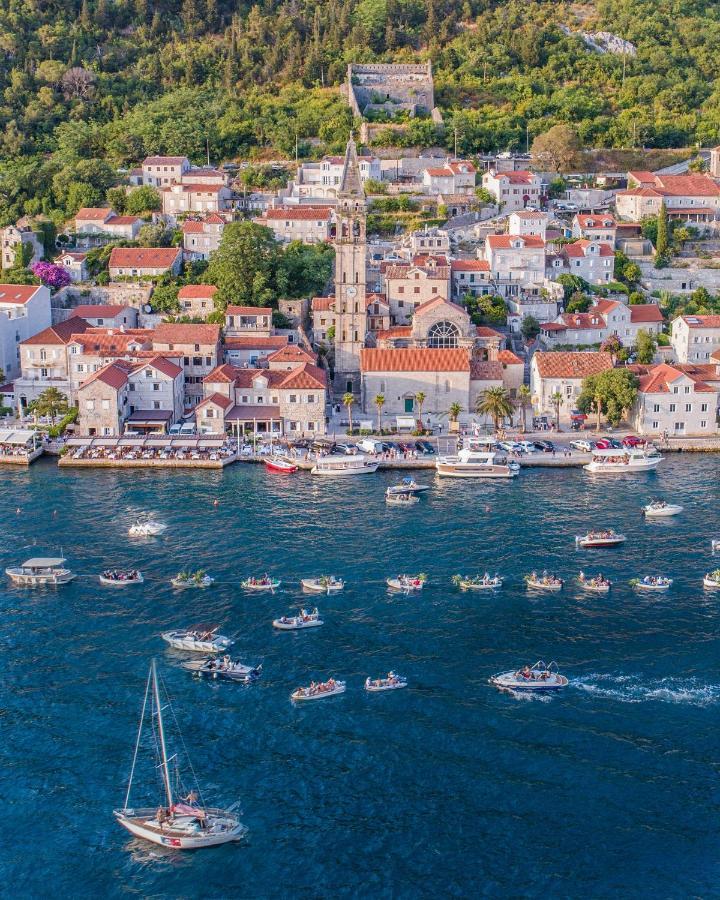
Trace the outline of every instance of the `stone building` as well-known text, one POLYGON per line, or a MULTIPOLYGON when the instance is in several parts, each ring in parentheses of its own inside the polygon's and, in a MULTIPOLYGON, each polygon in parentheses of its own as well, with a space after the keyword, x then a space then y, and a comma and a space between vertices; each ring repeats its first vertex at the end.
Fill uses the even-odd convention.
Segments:
POLYGON ((349 63, 347 70, 346 90, 349 104, 355 116, 362 118, 369 113, 384 112, 391 117, 403 111, 412 115, 430 115, 435 107, 432 65, 429 61, 423 64, 367 64, 349 63))

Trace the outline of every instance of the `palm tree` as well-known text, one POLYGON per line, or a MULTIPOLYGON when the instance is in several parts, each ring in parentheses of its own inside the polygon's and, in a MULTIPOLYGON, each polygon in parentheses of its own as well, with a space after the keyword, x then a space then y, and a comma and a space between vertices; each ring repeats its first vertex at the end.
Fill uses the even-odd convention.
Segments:
POLYGON ((559 420, 560 414, 560 408, 564 399, 562 393, 555 391, 549 398, 551 403, 555 409, 555 417, 556 431, 560 430, 559 420))
POLYGON ((57 414, 65 414, 68 410, 68 401, 66 396, 55 387, 49 387, 43 391, 31 405, 32 412, 39 416, 50 416, 52 425, 54 425, 57 414))
POLYGON ((351 435, 353 428, 352 415, 352 407, 354 403, 354 396, 351 392, 347 392, 343 394, 341 400, 342 404, 346 407, 348 414, 349 423, 349 427, 348 431, 351 435))
POLYGON ((426 394, 421 391, 415 394, 415 401, 417 405, 418 411, 418 417, 422 425, 422 410, 424 403, 426 400, 426 394))
POLYGON ((476 412, 481 415, 492 416, 495 431, 499 431, 500 423, 503 419, 511 416, 515 409, 515 405, 509 395, 506 389, 498 386, 486 389, 479 395, 476 401, 476 412))
POLYGON ((373 401, 374 405, 377 407, 378 419, 378 432, 382 435, 382 409, 385 403, 385 399, 384 394, 377 394, 373 401))
POLYGON ((531 398, 531 390, 529 386, 525 384, 519 386, 517 393, 520 403, 520 408, 522 428, 522 432, 525 433, 526 429, 526 408, 531 398))
POLYGON ((462 411, 462 407, 460 403, 455 402, 450 405, 449 411, 449 416, 451 421, 456 422, 459 416, 462 411))

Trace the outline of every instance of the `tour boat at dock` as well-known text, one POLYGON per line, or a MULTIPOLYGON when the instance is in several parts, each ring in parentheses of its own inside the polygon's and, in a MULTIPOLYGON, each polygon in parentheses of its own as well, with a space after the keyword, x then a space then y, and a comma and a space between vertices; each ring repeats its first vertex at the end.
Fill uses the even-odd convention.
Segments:
POLYGON ((328 594, 337 593, 343 590, 345 586, 344 580, 331 575, 327 576, 323 575, 315 578, 309 578, 301 579, 301 584, 303 591, 310 593, 328 594))
POLYGON ((367 460, 362 454, 347 455, 336 454, 317 458, 311 471, 311 475, 338 477, 351 476, 375 473, 380 462, 367 460))
POLYGON ((6 568, 6 573, 13 583, 22 586, 57 586, 67 584, 75 578, 75 574, 65 567, 66 559, 62 557, 32 558, 19 565, 6 568))
POLYGON ((269 591, 273 591, 279 588, 282 580, 265 575, 259 578, 255 577, 250 577, 241 582, 241 587, 245 590, 257 592, 269 591))
POLYGON ((127 586, 135 584, 142 584, 144 581, 142 574, 137 570, 118 570, 114 569, 104 571, 99 577, 100 583, 107 586, 127 586))
POLYGON ((655 469, 663 459, 654 448, 629 447, 618 449, 613 448, 605 449, 594 448, 591 461, 583 467, 588 472, 595 474, 622 474, 648 472, 655 469))
POLYGON ((422 590, 427 578, 423 573, 415 576, 399 575, 395 578, 389 578, 385 580, 390 590, 408 593, 422 590))
POLYGON ((322 626, 324 623, 319 614, 317 607, 310 612, 302 608, 297 616, 283 616, 272 621, 273 627, 279 630, 300 630, 309 628, 322 626))
POLYGON ((366 678, 364 687, 367 692, 381 692, 401 689, 408 687, 408 680, 403 676, 399 675, 391 670, 386 677, 377 679, 366 678))
POLYGON ((609 593, 611 586, 610 580, 599 574, 594 577, 588 577, 581 571, 578 576, 578 583, 584 590, 599 593, 609 593))
POLYGON ((317 684, 313 682, 310 686, 297 688, 291 695, 291 700, 298 702, 318 700, 327 698, 341 694, 346 691, 346 681, 337 681, 331 678, 326 682, 317 684))
POLYGON ((267 471, 276 474, 282 474, 286 475, 293 474, 298 471, 298 466, 281 457, 274 456, 265 460, 265 466, 267 471))
POLYGON ((556 592, 562 590, 564 583, 563 579, 548 573, 544 571, 540 574, 534 572, 524 577, 528 588, 529 589, 556 592))
POLYGON ((149 520, 143 521, 139 520, 129 528, 128 534, 132 537, 140 537, 157 536, 161 534, 167 529, 167 525, 153 520, 149 520))
POLYGON ((668 517, 680 514, 685 509, 680 505, 674 504, 670 504, 663 500, 653 500, 641 509, 646 517, 668 517))
POLYGON ((456 455, 439 456, 436 461, 436 471, 438 476, 462 478, 485 478, 508 479, 517 476, 520 468, 517 463, 499 460, 496 453, 492 451, 481 451, 469 448, 460 449, 456 455))
POLYGON ((720 568, 706 574, 703 579, 703 586, 708 589, 720 589, 720 568))
POLYGON ((178 754, 169 755, 163 713, 171 704, 166 695, 161 702, 160 689, 155 663, 153 659, 148 678, 129 782, 123 807, 112 811, 118 823, 134 836, 161 846, 180 850, 205 848, 240 840, 246 830, 233 811, 237 804, 227 809, 207 807, 197 787, 189 791, 185 797, 179 797, 176 792, 180 784, 178 754), (164 788, 163 803, 147 808, 133 808, 129 806, 137 756, 141 747, 146 717, 150 722, 149 730, 154 739, 156 757, 164 788))
POLYGON ((547 665, 541 660, 531 667, 526 666, 518 670, 505 672, 494 675, 489 679, 490 683, 502 690, 513 692, 542 692, 558 690, 568 685, 568 678, 559 674, 557 665, 554 661, 547 665))
POLYGON ((625 535, 620 534, 611 529, 600 531, 592 531, 583 536, 576 536, 575 540, 577 546, 584 549, 601 548, 611 547, 619 545, 626 541, 625 535))
POLYGON ((219 626, 199 624, 186 629, 179 629, 165 632, 160 636, 174 649, 194 652, 209 653, 220 653, 228 649, 235 641, 217 633, 219 626))
POLYGON ((631 586, 638 590, 653 592, 667 592, 673 583, 673 579, 662 576, 645 576, 642 578, 635 578, 630 581, 631 586))

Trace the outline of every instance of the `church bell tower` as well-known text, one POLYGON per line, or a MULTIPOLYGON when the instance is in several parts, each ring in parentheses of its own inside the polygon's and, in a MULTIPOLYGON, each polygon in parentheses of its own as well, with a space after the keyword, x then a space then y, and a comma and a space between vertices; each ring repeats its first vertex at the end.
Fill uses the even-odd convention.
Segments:
POLYGON ((360 395, 360 352, 364 345, 367 331, 366 286, 366 202, 358 162, 355 142, 351 136, 347 145, 336 210, 335 265, 335 390, 339 393, 351 392, 360 395))

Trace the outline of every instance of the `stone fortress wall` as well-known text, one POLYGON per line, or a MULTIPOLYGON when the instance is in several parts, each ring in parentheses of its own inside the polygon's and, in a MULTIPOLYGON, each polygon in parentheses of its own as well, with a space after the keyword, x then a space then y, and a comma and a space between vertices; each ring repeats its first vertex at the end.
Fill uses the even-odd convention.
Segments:
POLYGON ((432 64, 348 64, 346 89, 348 101, 355 115, 362 118, 369 110, 384 110, 390 115, 404 110, 413 115, 418 113, 431 114, 434 108, 434 87, 432 71, 432 64))

